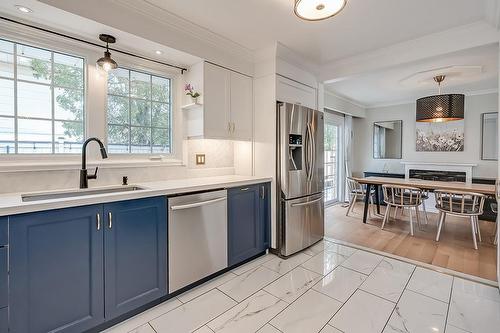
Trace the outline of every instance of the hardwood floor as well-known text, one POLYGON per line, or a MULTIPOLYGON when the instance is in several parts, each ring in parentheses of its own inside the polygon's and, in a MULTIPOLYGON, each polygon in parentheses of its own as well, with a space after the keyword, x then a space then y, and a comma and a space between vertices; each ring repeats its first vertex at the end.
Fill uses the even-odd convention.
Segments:
MULTIPOLYGON (((479 221, 484 242, 478 243, 479 249, 475 250, 472 242, 471 229, 469 220, 449 216, 446 220, 446 228, 442 230, 440 241, 435 243, 437 214, 428 213, 429 225, 423 225, 420 231, 416 226, 414 238, 409 235, 409 217, 407 211, 402 217, 398 214, 397 220, 390 219, 383 230, 380 229, 382 218, 376 217, 369 218, 366 225, 362 223, 362 216, 363 204, 360 202, 355 205, 354 211, 349 217, 345 216, 346 208, 339 205, 328 207, 325 212, 325 235, 333 238, 422 262, 487 279, 496 281, 496 246, 493 245, 494 223, 486 221, 479 221)), ((381 207, 382 213, 385 207, 381 207)))

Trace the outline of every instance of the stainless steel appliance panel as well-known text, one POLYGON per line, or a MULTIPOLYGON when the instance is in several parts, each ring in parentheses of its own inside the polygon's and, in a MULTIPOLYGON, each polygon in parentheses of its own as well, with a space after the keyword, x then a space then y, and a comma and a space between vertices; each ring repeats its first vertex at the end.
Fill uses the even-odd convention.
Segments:
POLYGON ((323 192, 324 188, 324 116, 322 112, 312 110, 311 114, 310 127, 312 142, 312 151, 313 159, 312 157, 311 175, 309 183, 309 193, 314 193, 323 192))
POLYGON ((168 200, 168 275, 169 293, 173 292, 227 267, 228 263, 227 252, 227 190, 209 192, 173 197, 168 200))
POLYGON ((324 206, 323 193, 319 194, 297 199, 289 200, 282 200, 282 208, 284 217, 283 232, 283 245, 280 250, 280 254, 284 256, 288 256, 301 250, 317 242, 323 238, 324 234, 324 206))
POLYGON ((284 103, 278 103, 278 179, 281 193, 285 199, 289 199, 322 192, 323 188, 323 117, 322 113, 299 105, 284 103))

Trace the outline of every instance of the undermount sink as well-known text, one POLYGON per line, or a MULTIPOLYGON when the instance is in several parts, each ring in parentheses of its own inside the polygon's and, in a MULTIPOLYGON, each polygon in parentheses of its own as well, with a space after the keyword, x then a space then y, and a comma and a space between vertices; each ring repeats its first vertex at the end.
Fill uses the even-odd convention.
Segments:
POLYGON ((22 201, 25 202, 56 199, 75 197, 103 194, 115 193, 145 190, 146 188, 130 185, 132 186, 127 186, 111 187, 90 189, 61 191, 55 192, 56 191, 25 194, 21 194, 22 201))

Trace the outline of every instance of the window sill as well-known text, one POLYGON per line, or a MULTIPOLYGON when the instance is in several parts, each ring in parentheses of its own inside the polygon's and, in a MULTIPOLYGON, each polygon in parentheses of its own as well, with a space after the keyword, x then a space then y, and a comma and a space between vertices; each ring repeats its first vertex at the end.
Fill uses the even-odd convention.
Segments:
MULTIPOLYGON (((81 167, 81 161, 27 161, 5 162, 0 163, 0 173, 13 172, 26 172, 49 171, 58 171, 79 170, 81 167)), ((112 160, 89 160, 87 163, 87 168, 94 168, 97 166, 101 169, 130 168, 159 167, 183 166, 184 165, 181 160, 174 159, 162 160, 138 159, 114 159, 112 160)))

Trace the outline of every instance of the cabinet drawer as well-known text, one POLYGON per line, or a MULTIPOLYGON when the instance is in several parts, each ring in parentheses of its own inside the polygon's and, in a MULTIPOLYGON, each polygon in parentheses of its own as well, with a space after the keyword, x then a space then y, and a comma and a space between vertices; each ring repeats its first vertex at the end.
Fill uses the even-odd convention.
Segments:
POLYGON ((1 309, 0 310, 0 333, 7 333, 8 331, 8 309, 9 308, 5 307, 1 309))
POLYGON ((8 274, 7 247, 3 247, 1 248, 0 249, 0 308, 4 307, 8 305, 8 274))
POLYGON ((0 246, 7 245, 8 243, 8 218, 6 217, 0 217, 0 246))

